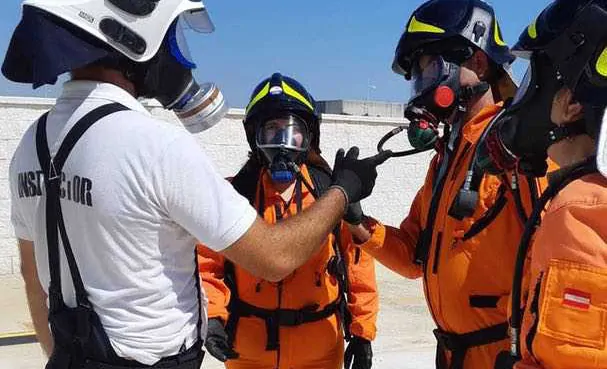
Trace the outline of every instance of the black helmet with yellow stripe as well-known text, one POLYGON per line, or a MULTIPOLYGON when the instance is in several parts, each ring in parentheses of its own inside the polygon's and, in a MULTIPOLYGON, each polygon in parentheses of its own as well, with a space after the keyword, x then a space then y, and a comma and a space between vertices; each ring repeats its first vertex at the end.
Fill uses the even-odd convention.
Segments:
POLYGON ((249 145, 254 152, 256 148, 256 131, 259 125, 271 119, 286 115, 294 115, 302 119, 306 124, 308 129, 311 134, 310 141, 310 148, 320 153, 319 145, 320 125, 321 115, 315 100, 312 96, 299 82, 294 79, 276 72, 272 76, 262 81, 254 90, 251 96, 250 102, 246 108, 246 113, 244 121, 243 121, 249 145))
MULTIPOLYGON (((607 104, 607 26, 607 0, 556 0, 545 9, 541 13, 521 34, 518 42, 513 48, 513 52, 520 57, 530 59, 533 55, 532 67, 540 67, 540 64, 534 62, 540 57, 545 59, 555 73, 554 77, 558 79, 573 92, 575 100, 585 105, 586 123, 588 132, 592 137, 596 136, 596 130, 604 109, 607 104), (600 116, 588 116, 591 114, 600 116)), ((533 73, 529 73, 528 79, 532 79, 533 73)), ((527 87, 527 83, 521 87, 527 87)))
POLYGON ((415 10, 409 20, 405 30, 398 43, 392 67, 394 72, 404 75, 407 79, 411 79, 411 68, 418 57, 424 54, 438 54, 449 53, 450 58, 460 63, 471 57, 473 52, 479 49, 485 52, 490 59, 505 72, 509 73, 511 64, 515 58, 504 41, 493 8, 482 0, 430 0, 425 3, 415 10))

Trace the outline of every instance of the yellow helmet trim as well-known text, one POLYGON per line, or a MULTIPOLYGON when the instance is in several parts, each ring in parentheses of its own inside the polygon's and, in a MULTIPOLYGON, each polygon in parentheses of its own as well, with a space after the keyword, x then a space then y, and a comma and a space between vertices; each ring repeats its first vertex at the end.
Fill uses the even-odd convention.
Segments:
POLYGON ((528 26, 527 31, 528 34, 532 39, 536 39, 537 37, 537 31, 536 26, 537 18, 536 20, 528 26))
POLYGON ((420 33, 420 32, 441 34, 446 32, 444 29, 419 21, 413 15, 410 22, 408 27, 407 32, 412 33, 420 33))
POLYGON ((601 76, 606 77, 607 77, 607 48, 605 48, 601 53, 597 60, 596 66, 596 70, 601 76))
POLYGON ((497 19, 497 17, 494 21, 494 39, 497 45, 502 46, 507 46, 506 42, 503 40, 501 34, 497 19))
POLYGON ((269 93, 270 86, 270 82, 267 82, 266 84, 250 102, 247 107, 246 109, 246 113, 248 113, 251 108, 269 93))
POLYGON ((307 99, 294 89, 286 83, 283 80, 282 85, 283 91, 288 95, 289 95, 298 100, 308 107, 309 107, 311 111, 314 111, 314 108, 311 102, 307 100, 307 99))

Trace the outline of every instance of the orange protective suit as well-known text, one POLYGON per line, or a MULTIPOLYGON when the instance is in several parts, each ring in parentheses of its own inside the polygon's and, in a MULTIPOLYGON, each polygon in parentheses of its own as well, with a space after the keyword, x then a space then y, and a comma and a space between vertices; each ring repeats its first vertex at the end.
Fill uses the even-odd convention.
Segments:
POLYGON ((528 264, 530 274, 528 295, 522 328, 521 340, 522 360, 514 367, 519 369, 542 368, 556 369, 591 368, 607 368, 607 179, 597 173, 588 175, 573 181, 560 191, 551 202, 536 233, 528 264))
MULTIPOLYGON (((435 332, 439 342, 437 366, 443 368, 493 368, 496 356, 500 351, 508 349, 507 322, 509 294, 511 289, 516 253, 524 225, 518 214, 513 195, 508 183, 495 176, 485 175, 482 179, 477 206, 472 217, 458 220, 449 215, 449 211, 464 181, 478 141, 487 125, 499 110, 500 105, 485 108, 463 126, 459 141, 453 151, 443 188, 438 187, 437 194, 440 198, 436 207, 432 210, 432 198, 434 179, 443 159, 442 154, 437 154, 431 162, 425 183, 414 200, 409 214, 398 229, 372 221, 368 225, 371 231, 371 239, 360 245, 385 266, 408 278, 424 277, 424 286, 427 303, 438 328, 435 332), (428 258, 422 267, 415 262, 415 251, 424 229, 430 240, 428 258), (434 225, 427 224, 432 213, 436 215, 434 225)), ((520 189, 524 207, 528 215, 531 210, 530 189, 526 181, 520 180, 520 189)))
MULTIPOLYGON (((328 318, 291 327, 282 325, 278 330, 278 349, 267 349, 268 333, 264 319, 252 316, 239 318, 234 341, 234 350, 240 354, 239 359, 226 361, 226 367, 230 369, 285 369, 316 368, 337 369, 343 367, 344 339, 339 317, 332 313, 328 318)), ((235 279, 240 300, 256 307, 267 309, 300 309, 308 307, 317 312, 337 300, 339 293, 338 281, 329 271, 329 266, 335 254, 333 246, 334 237, 332 233, 318 253, 291 275, 279 283, 272 283, 255 277, 242 268, 235 266, 235 279)), ((350 328, 351 334, 371 341, 375 338, 378 301, 374 261, 370 256, 354 245, 348 228, 342 223, 340 249, 345 261, 349 283, 348 307, 352 317, 350 328)), ((198 259, 201 281, 209 299, 208 318, 220 318, 226 322, 230 313, 228 306, 232 294, 224 280, 224 257, 202 246, 198 246, 198 259)), ((287 205, 274 188, 268 173, 264 171, 256 185, 263 185, 264 201, 263 217, 267 222, 274 223, 280 218, 294 215, 297 211, 295 199, 287 205)), ((303 185, 302 190, 302 209, 309 206, 315 201, 313 196, 303 185)), ((301 170, 309 184, 313 183, 306 167, 302 165, 301 170)), ((259 208, 259 190, 255 204, 259 208)))

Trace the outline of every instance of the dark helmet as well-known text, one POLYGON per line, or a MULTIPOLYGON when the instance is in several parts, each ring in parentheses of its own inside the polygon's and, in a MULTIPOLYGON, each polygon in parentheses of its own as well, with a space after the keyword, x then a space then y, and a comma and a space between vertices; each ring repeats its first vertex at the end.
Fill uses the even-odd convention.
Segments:
MULTIPOLYGON (((527 58, 542 56, 554 70, 554 78, 558 79, 573 92, 576 101, 582 103, 585 107, 587 133, 594 137, 596 133, 596 129, 601 117, 595 114, 601 114, 607 103, 607 26, 607 0, 556 0, 543 10, 534 22, 520 35, 518 43, 513 47, 513 51, 516 55, 527 58)), ((532 62, 532 67, 539 64, 532 62)))
POLYGON ((271 77, 264 80, 256 87, 251 95, 250 101, 246 109, 246 113, 244 121, 243 121, 249 145, 254 152, 256 148, 256 141, 255 137, 257 125, 262 123, 266 120, 276 117, 282 114, 292 114, 297 116, 303 120, 308 126, 309 131, 312 135, 310 144, 310 148, 320 153, 319 143, 321 114, 315 100, 301 84, 294 79, 275 72, 271 77))
POLYGON ((504 41, 493 8, 482 0, 430 0, 425 3, 415 10, 409 20, 405 31, 398 42, 392 67, 395 73, 401 74, 410 80, 412 63, 421 55, 425 53, 441 53, 445 51, 451 51, 452 57, 461 63, 470 57, 475 50, 479 49, 484 51, 492 61, 504 71, 509 74, 511 64, 515 58, 504 41))

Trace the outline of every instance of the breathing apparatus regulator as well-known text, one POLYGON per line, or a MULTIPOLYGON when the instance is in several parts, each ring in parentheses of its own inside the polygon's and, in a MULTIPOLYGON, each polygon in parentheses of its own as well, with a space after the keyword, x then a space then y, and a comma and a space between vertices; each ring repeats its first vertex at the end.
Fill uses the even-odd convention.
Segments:
MULTIPOLYGON (((467 103, 472 99, 485 93, 490 87, 486 81, 473 86, 460 86, 460 64, 475 53, 472 47, 466 47, 462 50, 444 50, 440 51, 442 55, 419 55, 413 64, 409 78, 412 82, 412 97, 405 108, 404 116, 409 122, 406 128, 409 143, 413 148, 410 150, 393 153, 392 157, 401 157, 415 154, 435 149, 437 144, 448 137, 453 123, 457 120, 462 118, 466 110, 467 103), (461 58, 456 61, 447 61, 443 55, 453 56, 457 55, 461 58), (443 125, 444 135, 440 138, 440 129, 443 125), (419 63, 424 63, 423 67, 419 63)), ((405 127, 397 127, 381 139, 378 145, 378 151, 384 151, 383 147, 388 140, 405 129, 405 127)))
POLYGON ((94 65, 120 70, 135 85, 136 97, 157 99, 164 108, 174 111, 181 122, 191 133, 198 133, 218 123, 228 110, 223 94, 214 83, 199 84, 191 73, 196 67, 185 38, 185 30, 209 33, 215 30, 202 1, 116 0, 99 1, 85 0, 74 0, 65 5, 65 0, 26 0, 23 4, 23 16, 13 35, 2 68, 3 74, 11 81, 32 84, 34 88, 47 84, 55 84, 59 75, 81 68, 94 65))

